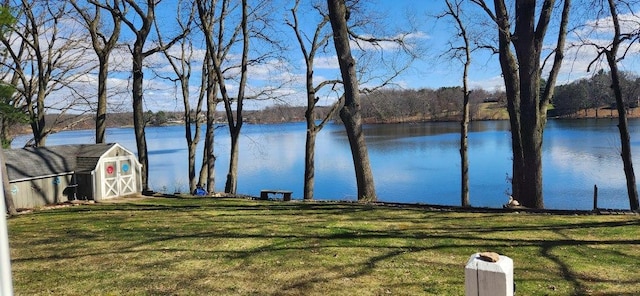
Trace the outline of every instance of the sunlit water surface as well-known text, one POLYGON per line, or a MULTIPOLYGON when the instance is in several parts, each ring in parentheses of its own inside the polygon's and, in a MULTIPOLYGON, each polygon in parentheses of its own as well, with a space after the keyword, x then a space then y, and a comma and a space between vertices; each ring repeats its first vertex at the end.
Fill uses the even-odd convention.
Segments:
MULTIPOLYGON (((378 197, 382 201, 447 205, 460 205, 460 182, 459 123, 437 123, 366 125, 365 131, 378 197)), ((617 120, 601 119, 596 120, 550 120, 544 133, 543 160, 545 206, 552 209, 591 209, 593 205, 593 188, 597 183, 600 208, 629 208, 620 154, 617 120)), ((258 196, 261 189, 292 189, 294 198, 302 199, 304 168, 305 126, 302 122, 265 125, 245 124, 242 131, 239 168, 238 193, 258 196)), ((511 155, 509 125, 507 121, 471 122, 469 135, 470 189, 471 204, 475 206, 499 207, 506 202, 510 186, 508 179, 511 173, 511 155)), ((347 138, 342 125, 328 125, 317 137, 315 199, 355 200, 356 182, 347 138)), ((187 152, 183 126, 147 127, 146 132, 149 149, 150 173, 150 186, 157 191, 187 191, 187 152)), ((216 189, 223 190, 228 164, 229 142, 228 129, 216 129, 216 189)), ((47 145, 94 143, 94 130, 59 132, 48 137, 47 145)), ((112 128, 107 130, 107 141, 119 143, 135 153, 136 147, 133 128, 112 128)), ((630 124, 634 164, 638 165, 640 120, 631 120, 630 124)), ((21 147, 27 140, 27 135, 16 138, 14 147, 21 147)), ((202 144, 197 155, 201 160, 202 144)))

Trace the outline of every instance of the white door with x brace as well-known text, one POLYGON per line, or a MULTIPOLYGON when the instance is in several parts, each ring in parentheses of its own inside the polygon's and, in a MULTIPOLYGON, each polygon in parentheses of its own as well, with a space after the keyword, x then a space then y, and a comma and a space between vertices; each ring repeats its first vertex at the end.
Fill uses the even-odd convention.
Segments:
POLYGON ((105 177, 104 182, 102 198, 106 199, 129 194, 132 194, 136 192, 136 188, 135 175, 131 159, 127 157, 117 157, 106 159, 102 164, 102 171, 105 177))

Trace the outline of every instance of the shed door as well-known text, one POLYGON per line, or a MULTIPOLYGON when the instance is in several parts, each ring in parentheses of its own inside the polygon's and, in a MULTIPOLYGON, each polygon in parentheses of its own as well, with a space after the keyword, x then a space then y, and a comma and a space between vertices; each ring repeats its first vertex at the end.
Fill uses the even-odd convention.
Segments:
POLYGON ((131 159, 127 157, 118 157, 116 158, 112 158, 106 159, 103 163, 103 171, 105 178, 103 189, 103 198, 109 198, 136 193, 135 171, 131 159))

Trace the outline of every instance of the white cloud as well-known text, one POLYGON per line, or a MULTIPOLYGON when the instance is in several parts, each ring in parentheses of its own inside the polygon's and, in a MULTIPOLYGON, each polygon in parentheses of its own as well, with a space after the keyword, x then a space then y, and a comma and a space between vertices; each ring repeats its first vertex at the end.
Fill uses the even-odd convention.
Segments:
POLYGON ((505 89, 504 85, 504 81, 502 77, 503 76, 493 76, 482 80, 470 81, 469 85, 471 89, 483 89, 489 91, 503 90, 505 89))
POLYGON ((336 55, 331 55, 333 56, 326 56, 316 57, 314 60, 314 68, 319 69, 339 69, 339 65, 338 60, 336 55))

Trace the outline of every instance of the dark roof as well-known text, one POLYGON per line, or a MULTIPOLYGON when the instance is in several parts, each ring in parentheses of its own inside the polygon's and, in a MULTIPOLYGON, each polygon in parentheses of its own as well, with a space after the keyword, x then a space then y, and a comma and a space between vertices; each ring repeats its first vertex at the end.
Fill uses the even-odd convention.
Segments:
POLYGON ((31 147, 25 148, 4 150, 5 160, 7 167, 7 173, 10 181, 20 180, 71 173, 76 169, 77 157, 99 157, 116 144, 109 143, 107 144, 94 144, 88 145, 84 144, 76 145, 65 145, 41 147, 31 147))

